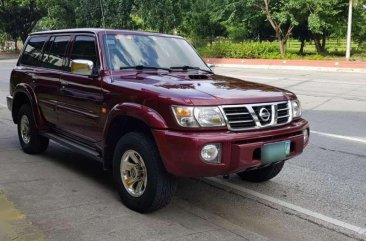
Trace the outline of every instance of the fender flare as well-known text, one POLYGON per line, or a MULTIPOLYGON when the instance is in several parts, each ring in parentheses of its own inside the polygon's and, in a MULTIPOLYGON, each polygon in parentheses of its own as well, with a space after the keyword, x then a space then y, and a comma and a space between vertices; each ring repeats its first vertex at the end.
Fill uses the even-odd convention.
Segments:
POLYGON ((17 105, 16 104, 17 100, 21 94, 25 94, 27 97, 31 106, 33 115, 35 119, 36 128, 38 128, 44 124, 40 110, 38 107, 38 102, 35 94, 31 87, 28 84, 24 83, 19 83, 15 88, 13 95, 12 116, 14 123, 16 123, 16 118, 14 109, 17 105))
POLYGON ((108 130, 115 119, 121 117, 131 117, 137 119, 141 121, 151 128, 158 129, 166 129, 168 128, 163 117, 159 113, 152 109, 146 106, 134 103, 121 103, 123 104, 118 104, 113 107, 110 111, 105 124, 103 132, 104 139, 106 139, 108 134, 108 130))

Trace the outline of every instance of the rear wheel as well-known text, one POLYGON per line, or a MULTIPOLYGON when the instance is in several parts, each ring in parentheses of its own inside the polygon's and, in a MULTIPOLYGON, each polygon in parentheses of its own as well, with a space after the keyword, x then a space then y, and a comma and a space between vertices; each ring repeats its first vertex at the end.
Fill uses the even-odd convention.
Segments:
POLYGON ((273 178, 279 174, 282 169, 284 165, 284 162, 280 162, 266 167, 254 170, 237 173, 238 176, 243 180, 251 182, 264 182, 269 180, 273 178))
POLYGON ((154 211, 167 205, 170 201, 176 189, 176 182, 175 177, 167 173, 160 158, 157 148, 153 140, 148 136, 144 134, 136 132, 132 132, 123 136, 119 141, 115 150, 113 164, 113 174, 116 186, 122 201, 127 207, 138 212, 145 213, 154 211))
POLYGON ((24 104, 26 105, 21 106, 18 116, 18 136, 20 144, 24 152, 30 154, 38 154, 44 152, 47 148, 49 144, 49 139, 42 136, 37 131, 33 115, 32 110, 29 104, 24 104))

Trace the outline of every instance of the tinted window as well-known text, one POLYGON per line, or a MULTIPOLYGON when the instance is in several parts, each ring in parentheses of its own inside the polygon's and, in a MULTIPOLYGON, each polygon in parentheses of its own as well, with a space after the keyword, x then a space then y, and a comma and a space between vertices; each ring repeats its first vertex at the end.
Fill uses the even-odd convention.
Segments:
POLYGON ((57 36, 53 38, 52 38, 45 48, 45 53, 42 59, 43 63, 42 65, 45 67, 53 69, 63 70, 65 68, 63 68, 65 60, 65 53, 69 42, 71 37, 69 36, 57 36))
POLYGON ((97 53, 96 49, 95 38, 91 36, 76 36, 73 48, 71 55, 71 60, 79 59, 84 60, 89 60, 93 62, 95 67, 97 64, 97 53))
POLYGON ((35 66, 39 66, 40 64, 40 60, 42 53, 42 49, 44 45, 48 38, 47 36, 41 36, 37 37, 32 37, 28 42, 26 46, 20 61, 20 63, 24 65, 35 66))

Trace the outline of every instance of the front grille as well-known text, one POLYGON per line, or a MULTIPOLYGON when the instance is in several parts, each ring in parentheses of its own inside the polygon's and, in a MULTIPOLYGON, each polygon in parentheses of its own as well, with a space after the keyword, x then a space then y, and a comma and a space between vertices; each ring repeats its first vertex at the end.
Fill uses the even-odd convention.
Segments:
POLYGON ((289 103, 281 103, 277 105, 277 124, 285 124, 289 122, 290 116, 290 108, 289 103))
POLYGON ((224 107, 223 110, 226 116, 228 122, 232 128, 239 129, 248 128, 252 128, 256 126, 255 122, 247 108, 243 106, 244 107, 224 107))
POLYGON ((230 130, 238 131, 243 130, 257 129, 261 128, 277 126, 286 124, 292 121, 290 106, 290 102, 278 102, 274 103, 254 104, 239 105, 221 106, 222 110, 225 115, 228 126, 230 130))

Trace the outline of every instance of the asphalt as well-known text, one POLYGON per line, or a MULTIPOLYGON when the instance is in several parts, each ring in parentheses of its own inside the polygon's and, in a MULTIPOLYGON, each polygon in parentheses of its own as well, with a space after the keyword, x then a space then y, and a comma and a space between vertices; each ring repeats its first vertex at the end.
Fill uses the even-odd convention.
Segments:
MULTIPOLYGON (((10 114, 4 105, 7 92, 9 75, 14 61, 0 61, 0 240, 263 240, 366 240, 366 236, 358 235, 341 228, 285 207, 279 202, 268 202, 252 195, 235 192, 232 188, 218 187, 209 183, 204 179, 181 179, 176 196, 168 207, 152 214, 142 215, 131 211, 121 204, 113 188, 110 173, 102 171, 100 165, 72 151, 53 143, 45 153, 37 156, 27 155, 20 150, 16 133, 16 126, 10 121, 10 114), (11 213, 8 218, 2 213, 11 213)), ((365 143, 349 139, 366 140, 366 80, 363 74, 347 73, 220 68, 215 68, 215 72, 227 75, 286 88, 297 93, 304 106, 304 117, 309 120, 313 131, 342 136, 338 138, 312 133, 310 145, 302 155, 288 162, 279 176, 264 184, 254 184, 241 181, 234 175, 228 181, 218 177, 219 181, 244 188, 325 216, 336 220, 362 228, 366 228, 366 152, 365 143)))

